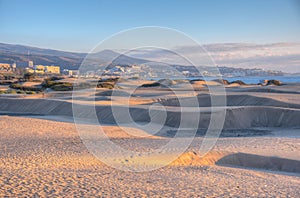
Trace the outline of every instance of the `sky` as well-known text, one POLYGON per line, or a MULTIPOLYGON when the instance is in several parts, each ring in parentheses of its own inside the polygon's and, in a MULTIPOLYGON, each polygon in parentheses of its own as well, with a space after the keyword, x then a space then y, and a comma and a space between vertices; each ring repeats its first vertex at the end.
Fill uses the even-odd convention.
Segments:
POLYGON ((203 45, 206 51, 205 51, 200 47, 196 45, 192 46, 182 46, 175 48, 170 52, 163 50, 156 49, 131 51, 126 54, 137 58, 144 59, 155 62, 162 62, 166 63, 188 65, 187 61, 180 56, 182 56, 190 60, 196 65, 212 65, 212 60, 216 65, 240 68, 258 68, 268 70, 275 70, 293 73, 300 73, 300 43, 283 43, 261 44, 239 43, 224 43, 222 44, 213 44, 203 45), (209 57, 207 53, 207 52, 209 52, 209 57))
POLYGON ((201 0, 178 1, 174 0, 105 0, 90 0, 85 1, 73 0, 0 0, 0 43, 22 44, 39 47, 79 52, 88 52, 100 42, 114 34, 123 30, 141 26, 159 26, 171 28, 181 31, 203 44, 216 43, 265 43, 288 42, 300 42, 300 0, 211 0, 207 1, 201 0))

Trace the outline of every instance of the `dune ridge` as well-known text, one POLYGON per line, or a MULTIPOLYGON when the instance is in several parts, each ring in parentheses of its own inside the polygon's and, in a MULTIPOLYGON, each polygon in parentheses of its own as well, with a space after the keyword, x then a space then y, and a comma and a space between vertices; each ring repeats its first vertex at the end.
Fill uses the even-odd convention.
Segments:
POLYGON ((205 166, 210 165, 227 166, 231 166, 245 168, 252 168, 266 170, 278 171, 296 173, 300 173, 300 161, 291 159, 284 158, 273 156, 266 156, 246 153, 238 152, 211 151, 203 156, 195 152, 191 151, 189 152, 183 153, 180 157, 171 163, 171 166, 205 166))
MULTIPOLYGON (((278 107, 293 108, 300 109, 300 104, 288 102, 283 102, 272 98, 262 97, 255 96, 247 94, 241 94, 237 95, 227 95, 226 98, 226 105, 229 106, 271 106, 278 107)), ((192 100, 193 102, 194 98, 188 97, 185 98, 183 98, 177 99, 179 98, 162 99, 158 102, 162 104, 162 105, 169 106, 182 106, 187 107, 193 105, 192 100)), ((211 96, 208 94, 199 94, 197 97, 199 106, 202 107, 209 107, 212 105, 211 102, 211 96)), ((213 97, 216 100, 215 105, 218 105, 217 106, 222 103, 218 103, 218 101, 222 100, 223 96, 217 96, 217 95, 213 97)))
MULTIPOLYGON (((200 113, 200 119, 198 128, 207 128, 209 124, 212 113, 217 113, 225 108, 226 110, 226 114, 224 126, 224 129, 242 129, 254 127, 300 127, 299 116, 300 118, 300 109, 292 108, 275 107, 267 106, 245 106, 233 107, 221 107, 212 109, 208 107, 200 108, 192 108, 192 110, 188 108, 181 108, 177 107, 167 108, 166 126, 174 127, 178 127, 181 119, 181 111, 192 116, 196 113, 200 113)), ((14 99, 0 98, 0 110, 2 114, 9 113, 19 114, 42 115, 58 115, 72 117, 73 115, 71 102, 47 99, 14 99)), ((134 121, 139 122, 151 122, 147 105, 137 105, 135 106, 130 106, 129 110, 134 121)), ((110 124, 115 124, 116 122, 110 106, 98 105, 96 108, 96 113, 100 122, 110 124)), ((83 108, 83 110, 78 117, 88 119, 93 117, 93 106, 87 105, 82 105, 78 104, 79 108, 83 108)), ((117 106, 118 111, 124 111, 128 107, 121 106, 117 106)), ((159 108, 157 111, 161 111, 159 108)))

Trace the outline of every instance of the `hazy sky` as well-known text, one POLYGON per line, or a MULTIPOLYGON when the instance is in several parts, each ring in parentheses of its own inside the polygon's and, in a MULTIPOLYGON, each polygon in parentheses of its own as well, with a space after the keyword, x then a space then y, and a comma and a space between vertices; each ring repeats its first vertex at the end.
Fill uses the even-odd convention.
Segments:
POLYGON ((300 0, 191 0, 187 1, 163 0, 108 0, 104 1, 48 0, 0 0, 0 42, 23 44, 46 48, 50 48, 73 51, 88 51, 101 41, 109 36, 122 30, 139 26, 162 26, 177 29, 186 33, 201 43, 216 43, 239 42, 264 43, 281 42, 300 42, 300 0))

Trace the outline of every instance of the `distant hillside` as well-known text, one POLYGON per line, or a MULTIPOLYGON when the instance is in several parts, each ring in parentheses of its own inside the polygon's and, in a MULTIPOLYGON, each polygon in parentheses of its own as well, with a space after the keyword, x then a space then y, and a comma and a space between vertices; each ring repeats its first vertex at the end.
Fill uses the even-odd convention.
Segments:
MULTIPOLYGON (((83 62, 86 56, 88 61, 84 61, 85 65, 83 72, 88 71, 95 71, 104 66, 104 67, 108 66, 108 68, 118 65, 127 66, 125 65, 141 64, 149 62, 157 62, 164 61, 159 58, 155 61, 155 55, 166 58, 173 58, 162 52, 158 53, 151 52, 146 54, 139 53, 135 55, 134 54, 129 56, 123 55, 120 54, 111 50, 105 50, 98 52, 89 54, 83 53, 70 52, 48 49, 44 49, 40 48, 21 45, 16 45, 0 43, 0 63, 12 63, 16 62, 18 67, 26 67, 29 58, 34 64, 51 65, 57 65, 61 66, 61 69, 78 69, 83 62)), ((229 76, 231 75, 236 76, 246 76, 269 75, 284 75, 285 73, 278 71, 265 71, 261 69, 252 69, 246 68, 228 67, 224 66, 219 68, 221 74, 229 76)), ((192 73, 197 73, 194 67, 175 64, 169 63, 179 71, 189 71, 192 73)), ((210 67, 202 67, 203 70, 209 73, 210 67)), ((158 70, 161 72, 161 69, 158 70)))
POLYGON ((77 69, 86 55, 85 53, 74 53, 48 49, 43 49, 39 48, 20 45, 4 44, 0 42, 0 62, 11 63, 16 62, 19 67, 26 66, 25 62, 29 59, 35 63, 33 64, 51 65, 60 65, 63 69, 67 68, 68 69, 77 69))
MULTIPOLYGON (((28 59, 34 62, 34 64, 51 65, 59 65, 63 69, 78 69, 84 59, 87 55, 87 53, 80 53, 70 52, 48 49, 44 49, 40 48, 21 45, 16 45, 0 43, 0 63, 12 63, 16 62, 18 67, 25 67, 28 59)), ((89 60, 87 69, 91 69, 91 70, 100 65, 105 65, 110 64, 111 60, 114 60, 113 63, 118 64, 140 64, 149 61, 134 58, 119 54, 113 51, 109 50, 103 50, 103 51, 91 54, 89 54, 89 60)))

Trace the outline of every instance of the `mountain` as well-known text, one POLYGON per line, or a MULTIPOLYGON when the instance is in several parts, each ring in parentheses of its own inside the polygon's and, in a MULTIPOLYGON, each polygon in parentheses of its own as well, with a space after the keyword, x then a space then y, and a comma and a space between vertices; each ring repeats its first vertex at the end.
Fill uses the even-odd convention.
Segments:
POLYGON ((33 64, 52 65, 60 65, 64 69, 77 69, 81 63, 81 62, 86 55, 85 53, 78 53, 59 51, 60 50, 44 49, 40 48, 21 45, 16 45, 0 43, 0 62, 8 63, 12 63, 16 62, 18 67, 25 67, 29 59, 35 63, 33 64))
POLYGON ((85 63, 88 64, 86 69, 94 69, 100 65, 107 65, 112 62, 115 64, 140 64, 148 61, 131 57, 125 56, 111 50, 105 50, 98 52, 89 54, 85 53, 68 52, 64 51, 48 49, 44 49, 40 48, 21 45, 17 45, 0 43, 0 63, 12 63, 16 62, 18 67, 26 67, 29 59, 35 63, 33 64, 52 65, 57 65, 61 66, 61 69, 78 69, 81 64, 87 55, 89 61, 85 63))
POLYGON ((87 53, 82 53, 68 52, 50 49, 44 49, 35 47, 20 45, 8 44, 0 43, 0 51, 1 53, 14 54, 21 54, 28 55, 28 51, 31 54, 37 55, 48 56, 59 56, 71 58, 81 58, 85 56, 86 54, 87 53))
POLYGON ((126 52, 126 55, 110 50, 105 50, 93 53, 81 53, 61 51, 60 50, 46 49, 21 45, 16 45, 0 43, 0 63, 17 63, 17 67, 26 67, 29 59, 35 64, 50 65, 59 65, 63 69, 77 69, 84 63, 84 71, 95 71, 102 67, 118 65, 127 65, 140 64, 152 62, 159 62, 166 63, 173 66, 179 65, 183 66, 190 65, 186 60, 193 60, 193 63, 197 65, 209 66, 212 61, 208 59, 207 50, 210 56, 218 66, 225 66, 224 68, 229 71, 233 70, 239 73, 240 69, 253 70, 261 69, 267 71, 274 70, 292 73, 299 73, 300 69, 300 43, 277 43, 260 45, 254 44, 236 43, 214 44, 204 45, 205 50, 200 50, 199 46, 183 46, 175 48, 171 50, 149 49, 145 50, 142 49, 126 52), (186 59, 181 57, 186 57, 186 59))

